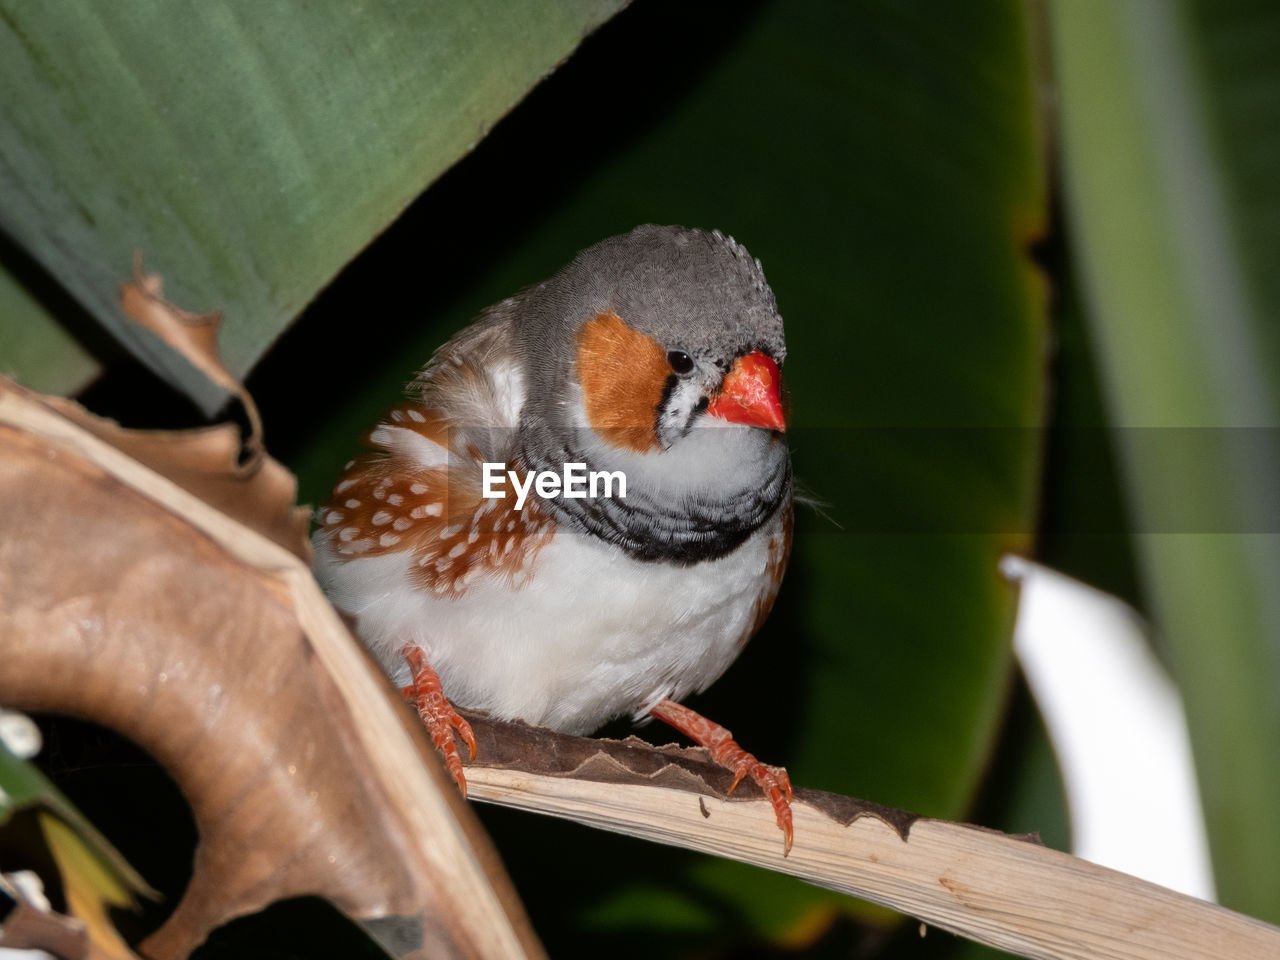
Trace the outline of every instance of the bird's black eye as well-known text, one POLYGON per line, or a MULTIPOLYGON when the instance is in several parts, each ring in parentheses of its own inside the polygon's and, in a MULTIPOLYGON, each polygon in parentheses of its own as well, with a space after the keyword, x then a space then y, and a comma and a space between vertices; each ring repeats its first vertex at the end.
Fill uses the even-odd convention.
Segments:
POLYGON ((691 372, 694 367, 694 363, 691 357, 683 351, 678 350, 674 350, 667 353, 667 359, 673 371, 678 375, 685 375, 691 372))

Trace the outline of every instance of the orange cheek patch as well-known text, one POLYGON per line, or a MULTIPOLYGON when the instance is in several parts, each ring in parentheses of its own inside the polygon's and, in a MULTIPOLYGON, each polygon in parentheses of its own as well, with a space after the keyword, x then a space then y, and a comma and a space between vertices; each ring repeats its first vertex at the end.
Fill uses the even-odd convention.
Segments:
POLYGON ((616 313, 609 311, 585 323, 578 337, 577 371, 584 395, 587 419, 592 428, 613 445, 635 452, 645 452, 657 447, 656 423, 657 411, 670 370, 663 349, 651 338, 628 327, 616 313))

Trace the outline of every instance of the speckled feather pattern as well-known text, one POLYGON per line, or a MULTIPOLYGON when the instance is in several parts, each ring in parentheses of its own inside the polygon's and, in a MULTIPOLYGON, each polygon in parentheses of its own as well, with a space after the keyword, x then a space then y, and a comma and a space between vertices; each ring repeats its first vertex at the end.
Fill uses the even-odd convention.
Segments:
POLYGON ((329 550, 343 560, 408 553, 411 564, 409 579, 413 585, 436 595, 456 596, 480 576, 502 577, 514 590, 526 582, 537 552, 553 535, 551 519, 533 497, 517 511, 514 498, 492 499, 482 498, 482 458, 474 445, 449 457, 449 425, 440 412, 402 403, 389 412, 388 421, 370 434, 369 443, 386 445, 349 462, 329 504, 319 517, 329 550), (439 447, 441 466, 429 466, 396 450, 406 442, 391 432, 418 434, 419 450, 439 447))

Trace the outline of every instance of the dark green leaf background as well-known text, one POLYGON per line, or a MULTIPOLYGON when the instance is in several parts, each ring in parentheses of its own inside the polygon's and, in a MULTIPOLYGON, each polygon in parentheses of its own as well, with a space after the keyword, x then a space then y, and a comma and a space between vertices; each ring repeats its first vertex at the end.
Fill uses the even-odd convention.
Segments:
MULTIPOLYGON (((604 29, 464 163, 447 175, 322 298, 253 378, 271 423, 291 432, 267 438, 301 473, 304 497, 318 501, 363 432, 432 349, 486 305, 550 274, 584 245, 642 222, 678 222, 730 231, 762 259, 787 323, 796 473, 824 508, 800 511, 793 562, 775 613, 739 663, 695 706, 724 723, 761 756, 787 764, 796 782, 952 818, 966 815, 989 757, 1008 687, 1013 594, 995 572, 1001 551, 1028 548, 1033 521, 1045 366, 1045 288, 1028 255, 1044 219, 1041 153, 1020 4, 985 4, 962 13, 951 4, 787 4, 639 4, 604 29)), ((817 929, 818 906, 851 903, 786 878, 511 815, 488 817, 553 953, 586 930, 634 952, 817 929), (539 875, 553 864, 558 882, 549 890, 539 875)))
MULTIPOLYGON (((1009 644, 1015 595, 995 571, 1001 553, 1032 548, 1047 390, 1047 286, 1030 253, 1046 228, 1045 159, 1025 5, 1012 0, 704 3, 642 0, 604 27, 332 283, 255 369, 249 385, 263 407, 269 447, 300 474, 303 499, 318 503, 363 434, 432 350, 489 304, 555 271, 581 247, 645 221, 722 228, 762 259, 787 323, 796 474, 822 508, 800 510, 792 565, 770 623, 721 681, 692 705, 725 724, 766 761, 788 765, 795 782, 938 815, 1030 829, 1062 820, 1057 788, 1038 734, 996 740, 1013 685, 1009 644)), ((856 904, 785 877, 505 811, 482 811, 552 955, 662 956, 762 942, 849 955, 852 942, 879 942, 884 914, 861 910, 870 928, 828 921, 856 904)), ((212 259, 211 274, 191 276, 151 257, 181 305, 250 314, 269 324, 307 301, 335 269, 366 242, 377 218, 351 226, 352 210, 412 179, 413 154, 388 145, 385 166, 363 153, 360 178, 326 178, 328 153, 357 145, 361 61, 331 75, 333 110, 320 83, 297 106, 305 115, 261 119, 267 131, 318 130, 302 168, 318 179, 317 192, 269 206, 285 226, 262 227, 289 284, 233 283, 265 211, 224 230, 220 212, 174 242, 212 259)), ((165 251, 163 223, 139 238, 132 217, 156 217, 127 203, 126 229, 103 231, 117 253, 74 283, 115 284, 123 255, 139 243, 165 251)), ((89 394, 107 412, 150 411, 137 370, 115 371, 89 394)), ((245 168, 211 157, 209 177, 271 177, 252 162, 278 148, 302 163, 288 140, 241 141, 245 168)), ((209 210, 165 167, 147 172, 147 184, 175 192, 174 209, 209 210)), ((411 72, 398 95, 444 111, 450 95, 411 72)), ((236 333, 228 352, 244 369, 279 328, 236 333)), ((389 43, 408 64, 415 41, 432 50, 437 38, 411 17, 389 43)), ((951 956, 955 940, 893 939, 894 956, 951 956)), ((279 55, 310 41, 278 23, 279 55)), ((269 85, 248 100, 257 110, 280 107, 269 85)), ((76 211, 52 211, 54 223, 84 224, 76 211)), ((337 29, 324 34, 336 59, 345 42, 337 29)), ((246 58, 273 45, 253 36, 246 58)), ((1021 730, 1035 729, 1017 697, 1021 730)), ((243 186, 268 195, 271 181, 243 186)))

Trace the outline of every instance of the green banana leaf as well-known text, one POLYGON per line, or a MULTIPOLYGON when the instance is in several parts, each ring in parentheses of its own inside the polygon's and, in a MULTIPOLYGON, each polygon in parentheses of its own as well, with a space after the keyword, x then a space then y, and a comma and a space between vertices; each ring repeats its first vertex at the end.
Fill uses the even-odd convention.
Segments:
POLYGON ((0 268, 0 324, 0 373, 21 380, 27 387, 48 393, 70 392, 87 384, 100 370, 98 361, 64 326, 55 320, 36 297, 9 273, 0 268))
MULTIPOLYGON (((222 392, 147 332, 127 322, 117 308, 116 289, 139 253, 148 269, 166 277, 166 294, 188 309, 225 313, 221 345, 228 370, 242 376, 329 279, 438 175, 481 140, 493 124, 626 0, 488 0, 482 3, 382 2, 313 5, 145 0, 117 3, 2 1, 0 21, 0 229, 131 351, 210 413, 226 400, 222 392)), ((0 358, 1 366, 46 382, 54 371, 32 346, 19 356, 0 358)), ((57 343, 62 331, 41 317, 25 321, 23 341, 57 343)), ((54 385, 74 387, 84 372, 73 364, 54 385)))
POLYGON ((1219 894, 1223 904, 1272 922, 1280 922, 1280 752, 1280 601, 1280 296, 1274 257, 1280 235, 1280 193, 1274 173, 1280 147, 1280 10, 1270 2, 1161 0, 1073 0, 1050 4, 1053 47, 1058 71, 1070 229, 1120 465, 1133 515, 1136 552, 1149 604, 1186 702, 1219 894))
MULTIPOLYGON (((676 222, 729 231, 762 260, 787 324, 796 476, 825 507, 800 510, 792 565, 770 622, 725 677, 691 705, 726 725, 759 757, 789 766, 794 782, 953 818, 967 814, 991 752, 1009 681, 1013 594, 995 570, 1002 551, 1029 548, 1034 522, 1046 347, 1045 288, 1027 253, 1045 219, 1043 157, 1022 4, 788 3, 645 3, 610 24, 339 279, 251 381, 269 423, 289 423, 289 437, 268 442, 301 474, 303 498, 321 500, 355 444, 430 351, 487 305, 549 275, 583 246, 642 222, 676 222), (372 362, 361 371, 333 345, 353 336, 352 318, 394 303, 358 332, 372 362), (342 382, 342 391, 273 389, 301 367, 313 383, 342 382)), ((667 955, 761 935, 799 939, 853 902, 758 870, 482 809, 552 955, 574 955, 590 947, 630 955, 667 955), (548 863, 556 864, 556 884, 544 882, 548 863)), ((663 743, 677 737, 654 725, 642 734, 663 743)))

